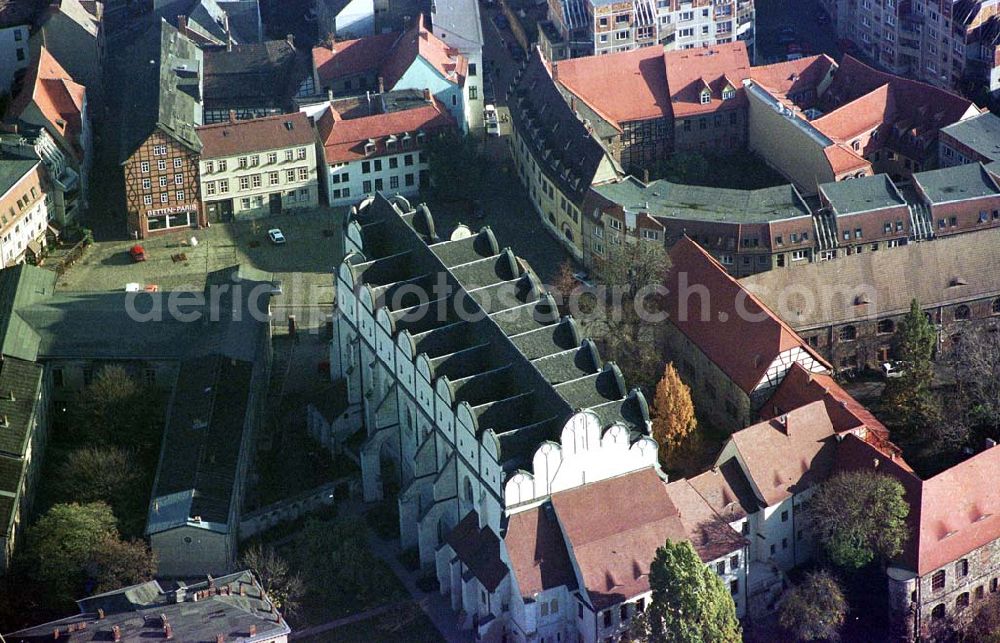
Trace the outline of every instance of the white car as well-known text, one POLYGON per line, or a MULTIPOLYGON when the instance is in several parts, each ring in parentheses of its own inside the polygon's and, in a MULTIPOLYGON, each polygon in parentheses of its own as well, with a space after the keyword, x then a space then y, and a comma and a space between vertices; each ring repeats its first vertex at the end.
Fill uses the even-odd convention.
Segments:
POLYGON ((273 244, 278 245, 286 244, 286 240, 281 230, 277 228, 268 230, 268 237, 273 244))
POLYGON ((487 104, 484 109, 484 121, 486 126, 486 130, 488 135, 496 136, 500 135, 499 117, 495 106, 491 104, 487 104))

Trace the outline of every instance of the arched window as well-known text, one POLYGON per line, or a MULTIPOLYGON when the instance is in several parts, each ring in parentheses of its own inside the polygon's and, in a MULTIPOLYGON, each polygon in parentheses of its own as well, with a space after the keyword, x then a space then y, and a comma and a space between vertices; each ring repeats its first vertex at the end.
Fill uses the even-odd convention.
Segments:
POLYGON ((889 319, 880 319, 877 324, 877 332, 880 334, 892 334, 895 330, 895 325, 893 320, 889 319))
POLYGON ((960 305, 954 309, 954 317, 956 321, 967 320, 971 318, 971 312, 970 308, 966 305, 960 305))
POLYGON ((969 606, 970 600, 970 596, 969 592, 964 592, 958 596, 956 600, 956 610, 960 611, 964 609, 969 606))
POLYGON ((473 502, 473 489, 471 481, 468 476, 465 476, 463 482, 463 493, 464 497, 467 502, 473 502))
POLYGON ((945 608, 944 604, 938 604, 932 609, 931 614, 932 619, 936 620, 943 619, 945 615, 945 608))
POLYGON ((857 330, 855 326, 851 325, 846 325, 848 326, 841 327, 839 331, 839 339, 842 341, 854 341, 857 337, 857 330))

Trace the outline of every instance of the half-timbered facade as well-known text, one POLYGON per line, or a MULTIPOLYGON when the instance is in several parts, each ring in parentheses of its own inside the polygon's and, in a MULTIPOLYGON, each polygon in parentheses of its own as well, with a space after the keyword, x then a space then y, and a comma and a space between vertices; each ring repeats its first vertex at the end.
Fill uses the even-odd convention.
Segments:
POLYGON ((125 58, 125 77, 131 84, 134 101, 121 107, 121 157, 128 228, 131 235, 136 238, 169 230, 204 225, 206 221, 201 207, 198 157, 202 146, 195 129, 202 121, 201 90, 202 54, 194 44, 163 21, 142 35, 125 58))

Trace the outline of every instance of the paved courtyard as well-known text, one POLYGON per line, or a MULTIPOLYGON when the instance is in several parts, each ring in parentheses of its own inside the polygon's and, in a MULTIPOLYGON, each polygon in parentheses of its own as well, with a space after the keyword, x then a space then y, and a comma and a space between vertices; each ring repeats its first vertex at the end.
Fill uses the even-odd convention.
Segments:
POLYGON ((252 222, 247 221, 221 224, 198 230, 188 229, 140 241, 148 256, 145 262, 133 263, 127 252, 136 242, 123 240, 97 242, 59 280, 56 288, 75 291, 103 291, 124 289, 126 284, 156 285, 162 290, 203 290, 210 274, 240 264, 268 273, 271 279, 281 281, 283 293, 272 300, 279 326, 283 326, 286 314, 296 314, 301 326, 319 325, 333 302, 332 272, 344 253, 337 231, 346 212, 341 208, 272 217, 252 222), (288 242, 276 247, 267 239, 267 229, 280 227, 288 242), (196 246, 191 244, 192 237, 197 240, 196 246))

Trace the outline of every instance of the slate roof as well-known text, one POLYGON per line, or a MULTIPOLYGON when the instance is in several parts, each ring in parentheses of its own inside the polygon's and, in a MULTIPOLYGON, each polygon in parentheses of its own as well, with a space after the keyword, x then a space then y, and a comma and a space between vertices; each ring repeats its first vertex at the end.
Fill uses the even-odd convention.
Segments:
POLYGON ((978 116, 954 123, 941 129, 941 131, 963 145, 975 151, 991 161, 1000 160, 1000 118, 989 111, 978 116))
POLYGON ((246 442, 244 434, 249 415, 256 411, 249 405, 254 393, 252 389, 253 364, 215 355, 182 361, 170 404, 146 531, 149 535, 190 523, 212 529, 226 529, 239 476, 239 465, 246 442))
POLYGON ((312 146, 316 140, 314 127, 310 119, 302 112, 297 112, 268 117, 207 125, 198 128, 198 135, 203 144, 202 159, 220 158, 246 153, 259 152, 298 146, 312 146))
POLYGON ((836 444, 836 433, 823 402, 817 401, 790 411, 777 418, 759 423, 733 433, 730 440, 735 447, 761 501, 767 506, 772 506, 826 479, 833 467, 836 444))
MULTIPOLYGON (((669 291, 665 305, 670 321, 738 386, 748 394, 754 390, 778 355, 793 348, 800 348, 820 364, 828 367, 827 362, 797 336, 791 327, 775 315, 762 301, 746 290, 712 257, 688 237, 684 237, 670 249, 671 266, 664 281, 669 291), (682 296, 696 286, 704 286, 712 297, 682 296)), ((769 271, 786 273, 794 271, 769 271)))
POLYGON ((44 10, 47 4, 36 0, 0 0, 0 28, 6 28, 23 25, 27 26, 33 24, 38 15, 44 10))
POLYGON ((479 5, 476 0, 436 0, 432 5, 431 15, 434 32, 451 45, 456 47, 463 51, 475 51, 482 47, 483 39, 480 17, 479 5))
POLYGON ((222 20, 228 20, 230 33, 235 43, 241 44, 259 42, 262 37, 259 7, 257 0, 218 1, 214 0, 197 0, 188 12, 188 26, 216 44, 224 45, 228 39, 222 20))
POLYGON ((0 196, 6 195, 14 186, 40 164, 39 160, 33 159, 23 159, 4 157, 0 157, 0 196))
POLYGON ((0 363, 0 453, 16 457, 24 457, 30 435, 34 408, 42 386, 43 367, 39 364, 10 357, 4 357, 0 363))
POLYGON ((981 162, 916 173, 912 180, 932 205, 968 199, 1000 195, 1000 187, 981 162))
POLYGON ((586 127, 566 101, 552 75, 547 63, 536 50, 531 56, 518 81, 510 98, 511 119, 526 143, 534 147, 533 155, 542 159, 548 149, 548 155, 541 166, 549 180, 557 184, 560 191, 579 204, 593 183, 602 164, 608 164, 621 176, 621 170, 602 145, 586 127))
POLYGON ((646 184, 630 176, 620 181, 603 183, 592 187, 593 192, 609 202, 623 207, 632 212, 645 212, 655 218, 741 223, 761 223, 799 217, 810 216, 810 209, 793 185, 786 185, 754 190, 741 190, 672 183, 665 180, 659 180, 646 184))
POLYGON ((529 599, 539 592, 562 586, 573 592, 577 587, 576 576, 563 534, 551 503, 547 501, 540 506, 513 514, 509 518, 504 538, 512 570, 522 597, 529 599))
POLYGON ((292 112, 292 99, 297 92, 301 83, 309 75, 309 63, 307 53, 298 51, 293 45, 285 40, 270 40, 263 42, 253 42, 235 45, 229 50, 224 48, 208 49, 204 54, 204 103, 206 109, 216 109, 264 106, 292 112))
POLYGON ((410 334, 416 354, 425 353, 431 360, 432 380, 446 375, 454 399, 469 402, 480 434, 490 428, 497 437, 501 464, 506 473, 530 466, 530 459, 543 440, 558 440, 565 423, 577 409, 593 409, 604 427, 616 422, 629 428, 635 440, 647 433, 648 411, 639 391, 629 391, 617 368, 602 363, 593 344, 581 338, 573 321, 560 319, 554 303, 531 272, 507 248, 502 251, 489 227, 467 238, 439 243, 432 218, 424 206, 404 215, 379 194, 374 201, 347 224, 359 228, 365 257, 347 257, 356 283, 368 284, 378 305, 388 305, 397 333, 410 334), (453 288, 453 298, 421 304, 394 296, 403 285, 435 284, 440 277, 453 288))
POLYGON ((740 282, 761 300, 778 311, 790 326, 802 330, 907 313, 914 298, 927 308, 1000 295, 1000 270, 971 269, 970 266, 996 266, 1000 260, 1000 229, 990 228, 967 234, 938 237, 927 243, 911 244, 885 252, 863 253, 842 257, 836 261, 803 265, 791 270, 773 270, 744 278, 740 282), (857 304, 859 296, 869 303, 857 304))
POLYGON ((128 86, 131 90, 123 94, 118 121, 120 125, 120 160, 123 164, 156 129, 160 129, 193 152, 199 152, 202 147, 194 128, 201 118, 199 77, 203 72, 202 53, 194 44, 166 22, 162 21, 143 32, 131 46, 123 52, 118 61, 117 77, 122 86, 128 86))
POLYGON ((163 586, 153 581, 77 601, 80 614, 6 635, 5 639, 11 643, 28 643, 54 640, 54 630, 59 629, 59 640, 80 643, 112 640, 112 626, 119 625, 122 641, 131 641, 164 638, 164 621, 171 626, 173 640, 186 642, 215 641, 219 635, 227 641, 269 641, 288 635, 291 630, 278 612, 272 612, 272 604, 249 570, 186 585, 183 600, 176 602, 174 585, 163 586), (104 618, 98 618, 98 609, 104 610, 104 618), (251 626, 257 633, 250 635, 251 626))
POLYGON ((488 525, 479 528, 479 515, 473 509, 450 531, 445 541, 455 551, 456 556, 483 585, 491 594, 508 575, 508 568, 500 558, 500 540, 488 525))
POLYGON ((825 196, 837 215, 852 214, 902 206, 907 205, 905 200, 887 175, 881 174, 845 181, 840 181, 821 184, 819 188, 821 195, 825 196))

